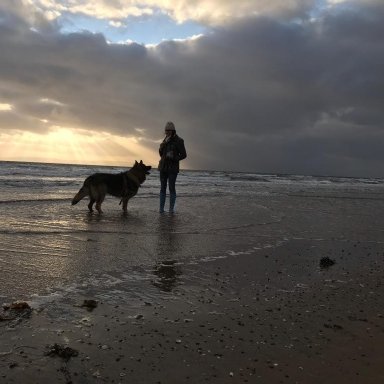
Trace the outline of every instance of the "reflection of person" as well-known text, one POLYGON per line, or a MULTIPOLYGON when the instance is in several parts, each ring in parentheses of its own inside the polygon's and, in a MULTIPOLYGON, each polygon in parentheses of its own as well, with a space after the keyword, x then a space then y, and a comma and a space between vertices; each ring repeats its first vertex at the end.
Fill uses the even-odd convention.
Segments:
POLYGON ((183 273, 180 260, 181 251, 185 246, 182 236, 179 235, 177 229, 178 224, 177 217, 172 215, 166 216, 160 215, 158 219, 158 226, 156 232, 158 236, 155 251, 157 258, 153 270, 154 278, 151 283, 161 290, 166 292, 170 292, 180 284, 180 280, 183 273))
POLYGON ((153 273, 158 278, 151 283, 161 290, 167 292, 171 292, 178 284, 180 279, 179 275, 181 275, 180 267, 177 264, 175 260, 164 260, 155 266, 153 273))
POLYGON ((169 187, 170 199, 169 211, 173 213, 175 208, 176 196, 176 191, 175 187, 177 175, 179 171, 179 161, 185 159, 187 156, 184 144, 184 140, 177 135, 174 124, 171 122, 167 122, 165 129, 165 133, 166 135, 163 141, 160 145, 159 152, 161 159, 159 163, 160 179, 161 183, 160 198, 160 213, 163 213, 166 199, 166 195, 167 183, 169 187))

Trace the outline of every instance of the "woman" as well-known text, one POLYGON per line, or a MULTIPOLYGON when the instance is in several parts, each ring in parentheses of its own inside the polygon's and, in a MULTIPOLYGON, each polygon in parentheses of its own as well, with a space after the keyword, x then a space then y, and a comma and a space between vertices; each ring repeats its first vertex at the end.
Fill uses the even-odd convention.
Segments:
POLYGON ((161 186, 160 195, 160 213, 163 213, 166 199, 166 195, 167 183, 169 187, 170 197, 169 213, 173 213, 175 209, 176 195, 176 191, 175 186, 177 175, 179 171, 179 162, 187 157, 187 156, 184 144, 184 140, 177 135, 173 122, 167 122, 165 129, 165 137, 163 141, 160 145, 159 152, 161 158, 159 164, 161 186))

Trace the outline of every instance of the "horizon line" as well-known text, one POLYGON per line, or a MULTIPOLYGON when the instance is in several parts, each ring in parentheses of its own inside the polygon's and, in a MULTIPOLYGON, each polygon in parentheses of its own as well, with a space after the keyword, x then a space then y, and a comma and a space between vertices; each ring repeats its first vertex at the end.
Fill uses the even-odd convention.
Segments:
MULTIPOLYGON (((244 170, 240 171, 236 170, 228 170, 206 169, 192 169, 182 168, 181 171, 196 172, 221 172, 244 173, 249 173, 261 175, 289 176, 323 177, 326 178, 328 177, 356 179, 360 178, 363 179, 384 179, 384 176, 356 176, 321 174, 308 174, 276 172, 272 172, 250 171, 244 170)), ((50 162, 32 161, 10 160, 4 160, 0 159, 0 162, 7 163, 26 163, 48 165, 57 165, 80 166, 105 167, 126 168, 132 166, 118 165, 114 165, 90 164, 70 163, 50 162)), ((150 164, 153 169, 157 170, 157 166, 153 166, 150 164)))

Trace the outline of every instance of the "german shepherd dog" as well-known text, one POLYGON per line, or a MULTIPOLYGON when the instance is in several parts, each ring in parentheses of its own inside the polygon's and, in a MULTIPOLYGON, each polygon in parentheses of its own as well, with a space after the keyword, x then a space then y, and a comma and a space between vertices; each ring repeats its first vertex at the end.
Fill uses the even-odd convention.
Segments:
POLYGON ((151 166, 146 166, 141 160, 139 164, 136 160, 132 168, 129 170, 118 174, 96 173, 86 178, 83 185, 79 191, 74 197, 72 201, 73 206, 86 196, 89 196, 90 201, 88 205, 89 211, 93 212, 93 204, 96 203, 96 210, 100 213, 102 213, 101 205, 105 198, 106 194, 109 194, 121 198, 122 208, 125 213, 127 212, 127 206, 129 199, 136 195, 140 186, 146 179, 146 175, 150 175, 151 166))

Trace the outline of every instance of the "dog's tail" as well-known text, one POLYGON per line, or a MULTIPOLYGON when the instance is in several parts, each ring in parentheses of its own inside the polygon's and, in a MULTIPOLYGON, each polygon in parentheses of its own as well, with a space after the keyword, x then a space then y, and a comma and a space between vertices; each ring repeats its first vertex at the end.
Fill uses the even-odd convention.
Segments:
POLYGON ((89 194, 88 188, 84 186, 79 190, 79 191, 74 197, 71 204, 74 205, 76 204, 82 199, 89 194))

